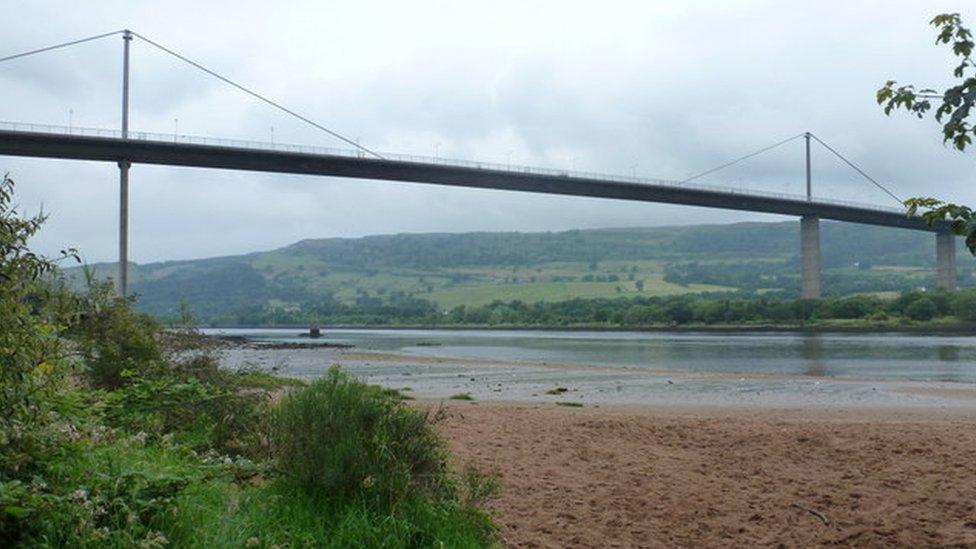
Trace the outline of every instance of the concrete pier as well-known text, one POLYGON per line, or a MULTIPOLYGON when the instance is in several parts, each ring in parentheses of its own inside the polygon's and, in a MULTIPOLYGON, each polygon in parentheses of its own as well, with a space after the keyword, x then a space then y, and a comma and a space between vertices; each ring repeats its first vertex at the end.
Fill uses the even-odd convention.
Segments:
POLYGON ((813 299, 821 297, 821 265, 819 217, 814 216, 803 216, 801 220, 801 259, 802 297, 813 299))
POLYGON ((956 248, 955 235, 947 231, 941 231, 937 233, 936 242, 936 263, 937 279, 939 288, 951 291, 956 289, 957 276, 956 273, 956 248))

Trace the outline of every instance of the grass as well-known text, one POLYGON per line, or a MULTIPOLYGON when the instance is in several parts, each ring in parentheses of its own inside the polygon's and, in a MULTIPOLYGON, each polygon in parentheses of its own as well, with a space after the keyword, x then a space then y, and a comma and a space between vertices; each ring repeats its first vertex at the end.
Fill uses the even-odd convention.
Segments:
POLYGON ((381 388, 380 390, 383 395, 390 397, 397 400, 414 400, 414 397, 405 394, 404 395, 402 391, 410 390, 410 388, 397 389, 393 388, 381 388))
POLYGON ((473 401, 474 397, 468 393, 461 393, 455 394, 450 396, 449 399, 452 400, 469 401, 473 401))
POLYGON ((258 371, 241 371, 238 375, 238 383, 243 387, 268 390, 275 390, 284 388, 303 387, 307 385, 307 381, 300 379, 274 375, 266 372, 258 371))
POLYGON ((568 389, 564 387, 555 387, 557 388, 550 389, 545 392, 545 394, 550 395, 559 395, 568 392, 568 389))
POLYGON ((471 548, 488 546, 492 535, 490 523, 481 513, 454 502, 431 502, 422 498, 409 498, 400 502, 392 515, 378 510, 362 502, 343 503, 317 497, 274 484, 252 487, 222 483, 199 487, 177 502, 177 513, 170 521, 179 527, 172 530, 172 545, 179 547, 219 548, 258 547, 374 547, 379 548, 446 547, 471 548))
POLYGON ((571 402, 562 401, 554 403, 558 406, 571 407, 580 408, 585 406, 581 403, 577 402, 571 402))

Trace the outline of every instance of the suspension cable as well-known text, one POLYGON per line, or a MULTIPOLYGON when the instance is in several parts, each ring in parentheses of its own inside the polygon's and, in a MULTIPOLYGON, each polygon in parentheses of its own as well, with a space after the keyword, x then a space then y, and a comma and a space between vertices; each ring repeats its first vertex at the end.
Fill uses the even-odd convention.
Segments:
POLYGON ((7 61, 45 52, 70 46, 96 40, 114 35, 121 34, 124 30, 119 30, 111 32, 88 37, 59 44, 38 49, 21 53, 0 58, 0 62, 7 61))
POLYGON ((166 53, 177 58, 210 75, 266 103, 346 143, 379 159, 385 159, 382 155, 334 131, 307 118, 260 94, 209 69, 202 65, 135 32, 131 32, 131 34, 166 53))
POLYGON ((811 133, 811 137, 853 169, 862 176, 899 203, 900 205, 904 204, 903 200, 898 197, 894 193, 871 177, 860 168, 837 151, 831 147, 815 135, 811 133))
POLYGON ((693 176, 679 182, 682 183, 687 183, 691 181, 733 165, 773 149, 805 135, 801 133, 778 142, 749 154, 693 176))

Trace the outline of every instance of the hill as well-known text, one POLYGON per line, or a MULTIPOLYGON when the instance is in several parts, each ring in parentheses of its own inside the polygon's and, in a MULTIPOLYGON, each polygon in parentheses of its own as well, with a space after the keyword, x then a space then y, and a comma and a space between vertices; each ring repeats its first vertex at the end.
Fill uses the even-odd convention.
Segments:
MULTIPOLYGON (((608 229, 537 233, 404 234, 305 240, 279 249, 236 256, 132 265, 130 277, 131 290, 139 295, 139 308, 161 317, 175 316, 184 301, 200 320, 234 322, 240 311, 271 307, 284 310, 323 300, 366 307, 432 306, 444 311, 462 305, 475 306, 497 301, 519 300, 528 303, 592 297, 648 296, 711 292, 795 296, 798 292, 798 222, 675 227, 608 229)), ((895 292, 934 286, 934 237, 929 233, 829 222, 821 225, 825 294, 838 296, 859 293, 895 292)), ((960 247, 960 280, 963 285, 972 285, 974 262, 960 247)), ((96 275, 109 276, 115 272, 114 264, 95 264, 96 275)), ((71 272, 77 284, 79 271, 71 272)))

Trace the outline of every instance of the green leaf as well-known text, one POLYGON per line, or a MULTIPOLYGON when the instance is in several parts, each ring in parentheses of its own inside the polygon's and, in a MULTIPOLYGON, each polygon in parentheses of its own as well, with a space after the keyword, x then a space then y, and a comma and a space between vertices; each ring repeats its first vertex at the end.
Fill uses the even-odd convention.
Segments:
POLYGON ((4 506, 4 512, 8 515, 18 518, 23 518, 29 515, 33 510, 24 507, 12 505, 4 506))

